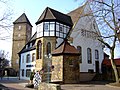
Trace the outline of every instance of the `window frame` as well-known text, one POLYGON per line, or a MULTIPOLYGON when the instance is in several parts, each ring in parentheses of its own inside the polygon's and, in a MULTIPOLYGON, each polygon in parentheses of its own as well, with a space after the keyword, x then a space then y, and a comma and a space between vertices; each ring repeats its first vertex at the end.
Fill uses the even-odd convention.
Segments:
POLYGON ((92 64, 92 52, 91 48, 87 48, 87 58, 88 64, 92 64))
POLYGON ((43 32, 43 36, 55 36, 55 26, 56 26, 55 22, 44 22, 44 25, 43 30, 44 28, 43 32), (53 25, 53 26, 52 27, 52 25, 53 25), (46 29, 46 27, 47 27, 47 28, 46 29))
POLYGON ((36 61, 35 60, 35 53, 33 53, 32 56, 32 62, 36 61))
POLYGON ((26 69, 26 77, 30 77, 31 71, 31 69, 26 69))
POLYGON ((24 63, 24 56, 22 56, 22 63, 24 63))
POLYGON ((51 43, 49 41, 46 46, 46 53, 47 55, 51 54, 51 43))
POLYGON ((40 39, 37 43, 37 59, 41 59, 42 57, 42 43, 40 39))
POLYGON ((26 57, 26 63, 30 63, 30 54, 27 54, 26 57))
POLYGON ((80 63, 82 63, 82 47, 81 46, 77 46, 77 50, 78 50, 80 54, 79 57, 80 63))
POLYGON ((99 59, 99 52, 96 48, 95 51, 95 59, 99 59))

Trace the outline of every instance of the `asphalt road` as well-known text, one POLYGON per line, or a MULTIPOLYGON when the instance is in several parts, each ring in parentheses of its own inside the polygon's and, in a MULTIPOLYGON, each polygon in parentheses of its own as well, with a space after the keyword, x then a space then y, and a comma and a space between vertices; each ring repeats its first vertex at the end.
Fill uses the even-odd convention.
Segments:
MULTIPOLYGON (((65 84, 61 85, 61 89, 64 90, 120 90, 120 87, 115 87, 108 85, 108 82, 98 81, 94 81, 90 82, 77 84, 65 84)), ((0 87, 4 88, 6 89, 0 89, 1 90, 33 90, 35 89, 27 88, 24 86, 29 82, 26 80, 20 80, 16 77, 9 77, 9 80, 8 78, 4 78, 1 80, 0 78, 0 84, 1 84, 0 87), (2 85, 4 85, 4 87, 1 86, 2 85)))

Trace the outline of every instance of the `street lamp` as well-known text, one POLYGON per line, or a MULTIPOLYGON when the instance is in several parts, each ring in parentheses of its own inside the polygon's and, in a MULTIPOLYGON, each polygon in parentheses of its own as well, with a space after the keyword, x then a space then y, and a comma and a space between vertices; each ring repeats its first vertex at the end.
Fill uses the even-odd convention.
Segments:
POLYGON ((50 73, 51 61, 51 57, 52 57, 50 53, 47 55, 45 55, 45 57, 47 60, 47 83, 51 82, 50 81, 50 73))

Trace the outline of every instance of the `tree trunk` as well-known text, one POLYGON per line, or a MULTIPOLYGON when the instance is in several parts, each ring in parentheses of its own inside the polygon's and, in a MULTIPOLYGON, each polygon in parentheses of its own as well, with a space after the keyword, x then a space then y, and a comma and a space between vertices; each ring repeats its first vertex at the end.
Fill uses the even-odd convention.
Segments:
POLYGON ((115 66, 114 55, 114 50, 111 50, 111 59, 110 59, 112 67, 114 72, 116 83, 120 83, 119 80, 119 78, 116 65, 115 66))

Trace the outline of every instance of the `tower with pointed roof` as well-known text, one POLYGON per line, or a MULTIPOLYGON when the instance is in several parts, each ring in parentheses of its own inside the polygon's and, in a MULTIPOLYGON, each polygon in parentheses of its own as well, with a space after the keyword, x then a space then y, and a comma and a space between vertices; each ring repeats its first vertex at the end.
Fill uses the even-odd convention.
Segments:
POLYGON ((43 13, 42 14, 36 23, 37 29, 37 34, 36 38, 37 36, 36 45, 36 69, 40 70, 42 68, 40 67, 45 67, 46 62, 46 58, 49 58, 49 56, 53 50, 61 45, 64 40, 67 36, 72 26, 72 21, 70 17, 70 16, 67 15, 57 11, 48 7, 43 11, 43 13))
POLYGON ((18 54, 20 51, 28 41, 31 37, 32 33, 32 26, 25 13, 23 13, 18 19, 13 22, 14 25, 13 30, 13 38, 12 43, 13 41, 12 48, 12 54, 11 63, 13 68, 17 71, 19 70, 19 58, 18 54))

